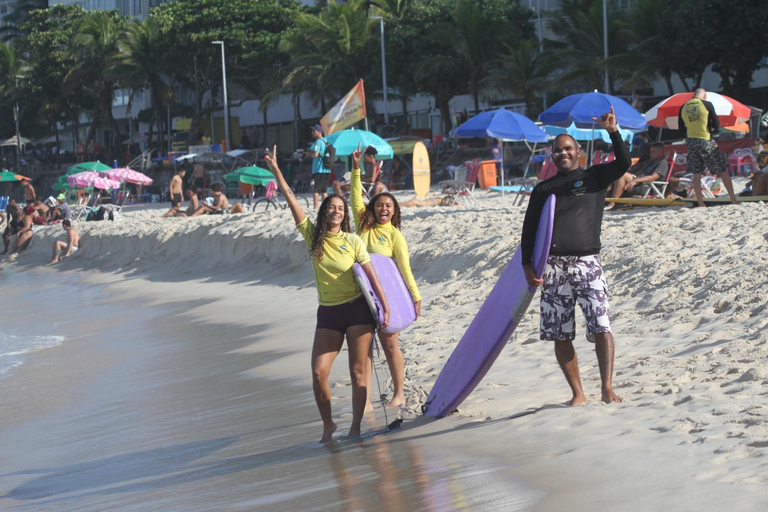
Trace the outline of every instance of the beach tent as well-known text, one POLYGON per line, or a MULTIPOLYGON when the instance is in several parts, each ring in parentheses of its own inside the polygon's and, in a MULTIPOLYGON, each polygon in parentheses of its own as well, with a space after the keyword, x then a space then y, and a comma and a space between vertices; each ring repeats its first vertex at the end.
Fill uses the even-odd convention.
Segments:
POLYGON ((501 140, 502 144, 501 186, 502 198, 502 205, 505 201, 504 188, 503 141, 524 141, 533 154, 537 143, 546 143, 548 139, 547 134, 531 120, 520 114, 502 108, 497 110, 483 112, 474 116, 456 129, 455 133, 456 137, 489 137, 501 140), (533 147, 529 143, 533 141, 533 147))

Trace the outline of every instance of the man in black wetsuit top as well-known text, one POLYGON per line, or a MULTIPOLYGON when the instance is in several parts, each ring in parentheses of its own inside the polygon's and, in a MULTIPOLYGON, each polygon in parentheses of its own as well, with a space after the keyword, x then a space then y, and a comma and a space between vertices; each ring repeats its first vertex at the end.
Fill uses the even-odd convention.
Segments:
POLYGON ((542 340, 554 341, 556 358, 573 393, 569 405, 575 406, 588 402, 582 388, 576 354, 572 343, 575 338, 575 303, 579 304, 586 318, 588 340, 594 343, 602 381, 602 400, 607 403, 623 401, 612 389, 614 346, 611 332, 607 286, 599 259, 601 226, 607 187, 622 176, 629 169, 630 159, 619 133, 614 112, 612 107, 611 112, 593 120, 610 134, 615 156, 614 161, 584 169, 579 166, 580 147, 570 135, 562 134, 554 139, 551 155, 558 170, 556 175, 538 184, 532 192, 524 221, 521 244, 523 265, 528 284, 535 288, 542 284, 540 336, 542 340), (542 280, 536 278, 532 264, 532 257, 537 228, 544 203, 552 193, 557 197, 550 254, 542 280))

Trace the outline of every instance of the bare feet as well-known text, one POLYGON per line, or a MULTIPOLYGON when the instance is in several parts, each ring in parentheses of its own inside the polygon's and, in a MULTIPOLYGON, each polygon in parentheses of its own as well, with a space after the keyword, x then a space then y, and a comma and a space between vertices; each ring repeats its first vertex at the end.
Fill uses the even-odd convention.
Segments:
POLYGON ((320 440, 320 443, 326 443, 332 440, 333 433, 337 430, 337 426, 335 422, 331 422, 331 424, 324 427, 323 435, 320 440))
POLYGON ((371 402, 369 400, 366 404, 364 411, 364 415, 365 414, 372 412, 373 412, 373 406, 371 402))
POLYGON ((611 389, 603 389, 602 394, 602 401, 605 403, 618 403, 624 401, 624 399, 618 395, 611 389))
POLYGON ((57 263, 58 263, 59 260, 58 259, 54 259, 52 260, 47 264, 49 265, 53 265, 57 263))
POLYGON ((346 437, 348 439, 359 439, 361 436, 361 432, 360 427, 354 428, 356 427, 351 427, 346 437))
POLYGON ((396 407, 405 406, 406 402, 405 397, 402 395, 395 395, 392 400, 388 403, 386 407, 388 408, 392 408, 396 407))
POLYGON ((570 407, 583 405, 587 403, 588 401, 586 397, 582 394, 580 395, 575 395, 570 401, 566 402, 566 405, 570 406, 570 407))

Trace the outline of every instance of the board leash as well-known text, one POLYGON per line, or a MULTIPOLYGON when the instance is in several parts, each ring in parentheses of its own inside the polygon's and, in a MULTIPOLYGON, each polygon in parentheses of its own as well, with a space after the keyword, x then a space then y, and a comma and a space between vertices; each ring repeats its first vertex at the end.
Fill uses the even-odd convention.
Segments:
POLYGON ((384 403, 384 395, 382 392, 380 380, 376 368, 374 353, 374 347, 376 344, 376 338, 377 334, 375 329, 374 332, 371 344, 372 367, 374 374, 376 378, 380 401, 381 403, 385 418, 385 423, 387 426, 385 431, 389 431, 389 424, 386 410, 386 406, 384 403))

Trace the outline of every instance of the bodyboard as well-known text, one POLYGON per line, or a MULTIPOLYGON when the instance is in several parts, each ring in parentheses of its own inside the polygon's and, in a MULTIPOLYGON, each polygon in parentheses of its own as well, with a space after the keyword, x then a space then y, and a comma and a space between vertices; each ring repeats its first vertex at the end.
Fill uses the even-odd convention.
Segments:
MULTIPOLYGON (((370 253, 370 259, 383 290, 390 310, 389 323, 386 328, 381 329, 383 333, 392 334, 398 333, 410 326, 416 320, 416 313, 413 301, 395 261, 391 258, 378 254, 370 253)), ((380 303, 362 266, 355 262, 353 272, 356 280, 359 285, 377 323, 377 328, 383 321, 383 310, 380 303)))
MULTIPOLYGON (((456 409, 476 387, 494 363, 522 318, 535 294, 535 290, 528 286, 522 265, 522 253, 519 246, 516 252, 456 347, 436 380, 425 405, 425 414, 441 419, 456 409)), ((543 274, 549 254, 551 244, 555 206, 555 195, 548 198, 543 209, 537 231, 532 263, 539 278, 543 274)))
POLYGON ((426 146, 420 141, 414 145, 413 152, 413 181, 416 198, 424 198, 428 196, 430 188, 431 176, 431 171, 429 157, 426 146))
POLYGON ((676 198, 606 198, 606 202, 612 202, 620 205, 643 206, 655 206, 659 207, 670 206, 690 206, 689 203, 680 198, 674 197, 676 198))
MULTIPOLYGON (((704 204, 710 206, 727 204, 731 204, 730 198, 726 196, 725 197, 707 198, 703 199, 704 204)), ((768 196, 738 196, 737 199, 739 203, 746 202, 768 202, 768 196)), ((695 196, 690 198, 683 198, 682 200, 688 203, 692 203, 696 206, 697 202, 695 196)))

